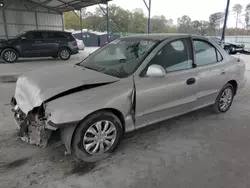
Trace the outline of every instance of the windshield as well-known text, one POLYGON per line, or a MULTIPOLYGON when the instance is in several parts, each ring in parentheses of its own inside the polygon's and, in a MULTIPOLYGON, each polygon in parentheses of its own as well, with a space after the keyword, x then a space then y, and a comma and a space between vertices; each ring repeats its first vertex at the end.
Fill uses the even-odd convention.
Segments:
POLYGON ((103 47, 96 51, 91 55, 84 60, 79 65, 84 67, 90 69, 117 77, 122 78, 127 77, 133 73, 139 67, 141 63, 153 48, 157 45, 158 41, 151 40, 145 39, 118 39, 103 47))
POLYGON ((13 37, 13 39, 17 39, 18 38, 26 33, 26 31, 24 31, 19 34, 13 37))

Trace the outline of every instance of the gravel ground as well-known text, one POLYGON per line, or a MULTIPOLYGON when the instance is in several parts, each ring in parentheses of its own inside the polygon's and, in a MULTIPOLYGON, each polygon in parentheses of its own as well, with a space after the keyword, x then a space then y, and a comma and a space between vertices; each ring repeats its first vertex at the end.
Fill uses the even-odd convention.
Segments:
MULTIPOLYGON (((57 133, 51 140, 48 147, 43 149, 23 142, 17 138, 16 133, 17 132, 8 103, 14 91, 14 83, 0 83, 0 188, 7 188, 103 188, 107 187, 112 188, 123 188, 127 187, 136 188, 164 188, 168 187, 175 188, 246 188, 250 187, 250 166, 249 162, 250 156, 249 144, 250 140, 250 127, 249 123, 250 115, 250 83, 248 82, 246 87, 239 92, 229 112, 221 115, 216 115, 212 113, 210 108, 203 109, 180 117, 159 123, 146 128, 139 131, 134 134, 127 135, 118 149, 111 157, 103 161, 97 163, 87 164, 80 162, 74 155, 68 156, 64 156, 64 148, 58 138, 57 133)), ((250 57, 245 56, 241 56, 245 61, 249 71, 250 57)), ((250 72, 246 70, 246 76, 250 79, 250 72)))

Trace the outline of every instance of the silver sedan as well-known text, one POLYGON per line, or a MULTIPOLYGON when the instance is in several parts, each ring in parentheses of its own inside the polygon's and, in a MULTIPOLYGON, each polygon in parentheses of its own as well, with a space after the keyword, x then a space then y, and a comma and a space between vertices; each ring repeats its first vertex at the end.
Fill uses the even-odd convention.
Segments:
POLYGON ((32 71, 20 76, 17 81, 15 93, 11 101, 15 118, 19 129, 19 136, 25 141, 45 147, 53 131, 59 129, 68 154, 74 153, 81 159, 88 162, 98 161, 110 155, 120 143, 124 134, 163 120, 171 118, 211 105, 216 113, 226 113, 232 104, 234 97, 240 89, 244 87, 246 80, 244 75, 245 63, 229 55, 217 44, 210 39, 198 36, 166 34, 152 34, 150 35, 139 35, 118 39, 104 46, 76 65, 66 65, 32 71))

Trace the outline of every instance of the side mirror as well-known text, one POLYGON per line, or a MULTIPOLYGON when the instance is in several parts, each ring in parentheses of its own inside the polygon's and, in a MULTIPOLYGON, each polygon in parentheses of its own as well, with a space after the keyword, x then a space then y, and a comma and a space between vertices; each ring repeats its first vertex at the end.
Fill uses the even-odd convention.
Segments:
POLYGON ((164 77, 166 73, 166 71, 163 67, 159 65, 153 64, 152 66, 151 64, 148 68, 146 75, 150 77, 164 77))
POLYGON ((26 40, 27 39, 24 35, 23 37, 22 35, 21 40, 26 40))

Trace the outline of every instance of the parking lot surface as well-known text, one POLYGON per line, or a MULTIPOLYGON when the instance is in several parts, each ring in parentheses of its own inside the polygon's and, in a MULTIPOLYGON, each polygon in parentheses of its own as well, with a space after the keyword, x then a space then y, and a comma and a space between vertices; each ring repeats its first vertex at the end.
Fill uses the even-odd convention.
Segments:
POLYGON ((97 47, 88 47, 83 51, 79 51, 79 53, 75 55, 72 55, 70 59, 65 61, 63 61, 57 58, 57 59, 51 58, 53 57, 37 58, 21 58, 15 63, 9 64, 0 59, 0 79, 1 81, 1 76, 12 75, 19 75, 25 72, 31 71, 35 69, 41 68, 47 66, 51 66, 69 64, 73 64, 77 63, 82 60, 91 53, 97 49, 99 48, 97 47))
MULTIPOLYGON (((3 188, 79 188, 123 188, 127 187, 136 188, 164 188, 168 187, 175 188, 246 188, 250 187, 250 152, 249 148, 250 136, 250 82, 248 81, 246 87, 238 93, 231 108, 226 114, 216 115, 212 113, 210 108, 206 108, 180 117, 162 122, 151 126, 132 134, 127 135, 118 149, 111 157, 103 161, 97 163, 87 164, 79 161, 74 155, 68 156, 64 156, 64 147, 61 143, 56 134, 52 139, 48 147, 43 149, 23 142, 16 136, 17 130, 10 111, 9 101, 13 94, 15 85, 14 83, 0 83, 0 187, 3 188)), ((246 63, 246 77, 250 80, 250 56, 240 56, 246 63)))

